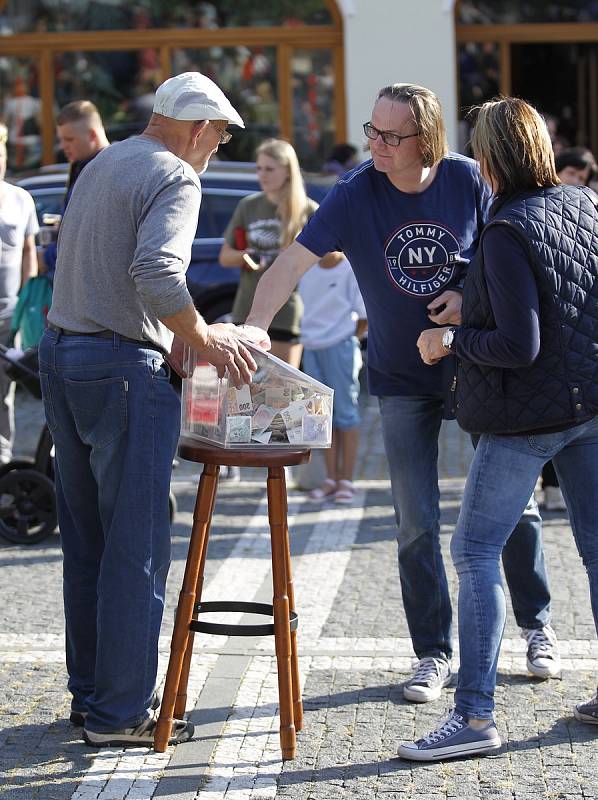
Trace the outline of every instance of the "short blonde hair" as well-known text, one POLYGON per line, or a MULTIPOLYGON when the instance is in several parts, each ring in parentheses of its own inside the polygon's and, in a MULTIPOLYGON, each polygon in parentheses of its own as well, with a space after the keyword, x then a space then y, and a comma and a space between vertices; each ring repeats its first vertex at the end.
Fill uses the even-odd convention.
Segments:
POLYGON ((284 140, 271 138, 264 141, 256 150, 256 159, 261 153, 271 158, 288 169, 288 179, 283 188, 281 199, 278 205, 278 212, 281 222, 281 247, 285 248, 292 243, 304 226, 307 220, 307 195, 297 155, 292 145, 284 140))
POLYGON ((418 85, 402 83, 396 83, 383 88, 378 92, 377 99, 387 98, 393 101, 408 104, 413 114, 417 128, 424 167, 432 167, 439 163, 448 153, 448 145, 441 104, 438 98, 431 90, 418 85))
POLYGON ((85 100, 78 100, 65 105, 58 113, 56 117, 56 125, 60 126, 73 123, 85 123, 88 128, 99 129, 103 129, 103 124, 98 109, 91 101, 85 100))
POLYGON ((0 122, 0 145, 6 145, 8 137, 8 129, 6 125, 2 122, 0 122))
POLYGON ((556 173, 552 144, 545 121, 535 108, 522 99, 510 97, 499 97, 476 108, 477 117, 471 140, 474 156, 480 163, 485 174, 491 179, 495 193, 499 197, 508 197, 523 191, 558 185, 560 181, 556 173))

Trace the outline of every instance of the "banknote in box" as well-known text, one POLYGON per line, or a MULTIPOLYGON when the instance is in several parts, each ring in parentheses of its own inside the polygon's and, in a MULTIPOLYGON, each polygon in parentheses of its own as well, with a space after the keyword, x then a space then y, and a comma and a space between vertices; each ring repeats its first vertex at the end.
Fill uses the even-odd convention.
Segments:
POLYGON ((227 448, 252 448, 275 447, 300 448, 329 447, 331 443, 333 390, 250 343, 246 343, 257 365, 251 384, 236 389, 227 375, 219 378, 215 367, 203 361, 187 346, 185 354, 185 368, 188 377, 183 380, 182 435, 227 448))

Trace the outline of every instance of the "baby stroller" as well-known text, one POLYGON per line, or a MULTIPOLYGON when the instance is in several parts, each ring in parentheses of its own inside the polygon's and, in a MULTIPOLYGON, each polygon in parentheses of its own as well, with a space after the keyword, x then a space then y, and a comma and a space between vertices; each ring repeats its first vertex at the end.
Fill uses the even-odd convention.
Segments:
MULTIPOLYGON (((0 537, 17 544, 33 544, 39 542, 55 532, 57 524, 56 499, 54 486, 53 443, 49 429, 44 423, 33 459, 15 459, 0 467, 0 537)), ((42 399, 39 376, 37 348, 30 348, 17 358, 8 348, 0 344, 0 359, 7 361, 6 374, 18 383, 35 398, 42 399)), ((171 523, 176 512, 176 499, 171 490, 169 500, 169 509, 171 523)))
MULTIPOLYGON (((57 521, 52 451, 53 443, 48 427, 44 425, 41 432, 33 459, 15 459, 0 467, 0 536, 14 544, 35 544, 55 532, 57 521)), ((0 345, 0 358, 7 362, 6 372, 11 379, 17 382, 34 397, 41 400, 41 393, 38 369, 37 348, 28 349, 21 357, 14 358, 8 348, 0 345)))

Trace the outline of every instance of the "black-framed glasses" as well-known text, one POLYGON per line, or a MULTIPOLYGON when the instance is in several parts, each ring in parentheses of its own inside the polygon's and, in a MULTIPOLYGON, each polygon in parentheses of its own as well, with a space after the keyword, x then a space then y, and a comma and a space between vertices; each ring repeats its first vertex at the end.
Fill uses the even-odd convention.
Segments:
POLYGON ((218 143, 223 145, 229 142, 232 138, 232 134, 224 129, 221 129, 212 123, 211 123, 213 128, 218 132, 220 138, 218 143))
POLYGON ((364 133, 368 139, 375 140, 380 136, 383 142, 389 146, 398 147, 401 143, 402 140, 419 136, 420 132, 406 135, 400 135, 393 132, 386 131, 382 131, 373 126, 370 121, 363 124, 363 129, 364 133))

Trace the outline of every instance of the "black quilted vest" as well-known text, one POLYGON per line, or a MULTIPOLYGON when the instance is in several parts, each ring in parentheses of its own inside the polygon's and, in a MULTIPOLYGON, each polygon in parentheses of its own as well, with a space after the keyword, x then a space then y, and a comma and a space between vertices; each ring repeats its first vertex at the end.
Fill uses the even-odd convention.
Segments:
MULTIPOLYGON (((509 225, 520 234, 528 250, 539 293, 540 323, 540 353, 531 366, 510 369, 484 366, 462 360, 458 361, 456 389, 456 416, 461 427, 472 433, 518 434, 540 429, 566 427, 598 415, 598 215, 593 194, 589 190, 560 185, 520 196, 499 210, 485 230, 492 225, 509 225)), ((469 268, 463 295, 462 320, 464 326, 488 330, 496 328, 485 282, 481 241, 478 253, 469 268)))

